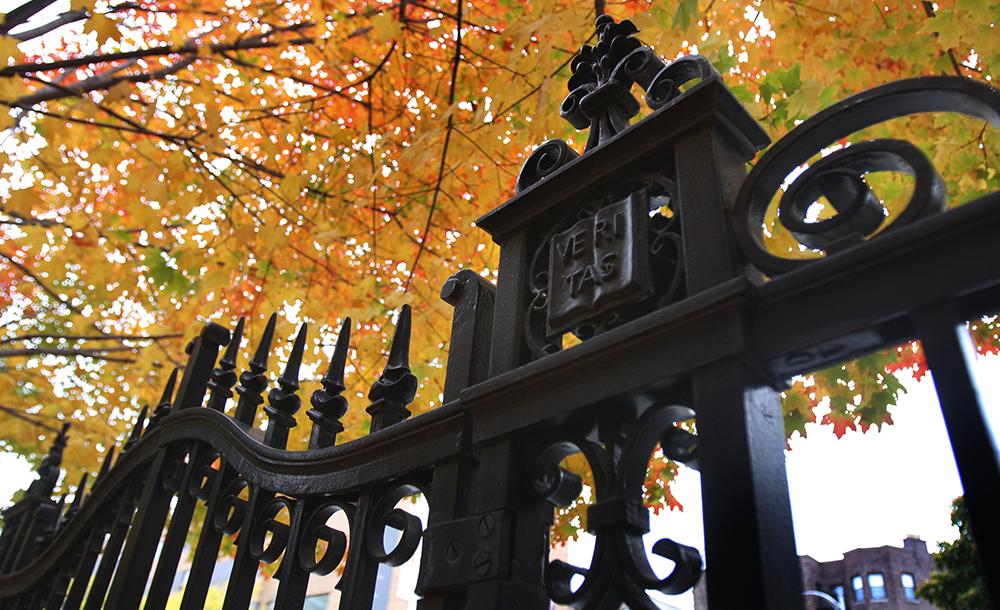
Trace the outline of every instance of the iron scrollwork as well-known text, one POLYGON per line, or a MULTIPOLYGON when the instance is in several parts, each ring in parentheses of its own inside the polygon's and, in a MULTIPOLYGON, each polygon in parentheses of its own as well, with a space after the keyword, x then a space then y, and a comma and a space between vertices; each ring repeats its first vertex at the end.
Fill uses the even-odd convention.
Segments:
MULTIPOLYGON (((630 90, 636 84, 645 91, 644 101, 651 110, 657 110, 676 100, 682 93, 682 87, 695 81, 721 77, 706 58, 695 55, 682 57, 669 63, 658 57, 653 49, 634 37, 640 31, 630 20, 616 22, 610 16, 602 15, 597 20, 598 44, 583 45, 571 62, 572 75, 568 83, 569 92, 560 107, 560 115, 578 130, 589 129, 584 155, 629 128, 630 120, 640 112, 641 106, 630 90)), ((554 139, 544 143, 531 154, 524 164, 517 180, 517 193, 523 191, 577 158, 579 154, 562 140, 554 139)))
POLYGON ((355 513, 353 505, 334 501, 323 505, 316 509, 306 522, 301 534, 302 538, 298 547, 298 560, 300 565, 305 571, 319 575, 325 575, 331 573, 341 562, 346 554, 348 539, 346 534, 328 525, 329 520, 341 511, 347 515, 348 522, 352 521, 355 513), (320 543, 325 543, 325 548, 317 560, 317 553, 320 543))
MULTIPOLYGON (((778 204, 778 219, 804 247, 830 254, 858 244, 878 234, 888 232, 944 210, 946 202, 944 183, 925 154, 909 142, 891 139, 876 139, 842 148, 814 163, 791 182, 778 204), (905 173, 914 177, 913 193, 901 212, 890 218, 885 207, 864 179, 865 174, 884 171, 905 173), (837 213, 833 217, 811 222, 807 220, 808 210, 820 197, 826 197, 837 213)), ((790 271, 809 263, 810 259, 781 257, 767 249, 762 229, 772 198, 789 175, 825 147, 858 131, 895 118, 930 112, 956 112, 985 120, 1000 128, 1000 92, 987 85, 962 78, 941 76, 913 78, 877 87, 853 96, 826 109, 795 128, 768 150, 747 178, 737 198, 735 236, 745 256, 762 271, 775 275, 790 271)))
POLYGON ((368 521, 365 537, 369 554, 379 562, 395 567, 400 566, 411 558, 419 545, 423 531, 423 524, 420 518, 396 506, 400 500, 423 492, 418 486, 405 484, 394 488, 383 494, 374 507, 368 521), (400 532, 400 538, 392 549, 386 550, 384 532, 386 527, 390 527, 400 532))
POLYGON ((608 439, 603 444, 584 438, 570 438, 550 446, 538 458, 533 484, 535 496, 556 506, 567 506, 580 494, 581 477, 558 466, 560 461, 578 451, 584 456, 593 474, 595 501, 587 509, 587 527, 596 537, 591 563, 586 569, 557 559, 548 565, 545 576, 547 592, 554 602, 580 609, 617 607, 624 604, 631 608, 652 610, 658 608, 646 592, 653 589, 669 595, 680 594, 694 587, 703 572, 699 550, 666 538, 658 540, 652 547, 652 553, 674 562, 673 569, 664 577, 658 576, 650 565, 642 538, 650 530, 648 509, 643 505, 643 493, 649 459, 659 444, 668 458, 693 464, 697 456, 697 440, 695 436, 677 427, 677 423, 692 419, 695 413, 687 407, 669 406, 651 409, 641 417, 630 422, 606 420, 601 436, 608 439))

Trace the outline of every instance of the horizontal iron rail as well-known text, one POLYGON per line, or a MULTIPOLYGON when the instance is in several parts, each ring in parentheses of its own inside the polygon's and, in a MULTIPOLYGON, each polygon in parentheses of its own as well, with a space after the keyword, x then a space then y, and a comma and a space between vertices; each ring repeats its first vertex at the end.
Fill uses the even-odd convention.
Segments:
POLYGON ((181 441, 199 441, 211 444, 224 461, 252 485, 280 489, 282 493, 301 496, 350 493, 364 487, 404 476, 460 454, 462 450, 463 415, 456 407, 444 407, 361 438, 333 447, 309 451, 284 451, 265 446, 248 434, 246 429, 222 413, 207 408, 185 409, 166 417, 159 426, 135 444, 94 488, 78 515, 57 534, 47 552, 17 571, 0 575, 0 591, 5 597, 29 590, 46 574, 56 567, 61 559, 102 515, 106 502, 132 482, 134 474, 139 473, 168 445, 181 441))

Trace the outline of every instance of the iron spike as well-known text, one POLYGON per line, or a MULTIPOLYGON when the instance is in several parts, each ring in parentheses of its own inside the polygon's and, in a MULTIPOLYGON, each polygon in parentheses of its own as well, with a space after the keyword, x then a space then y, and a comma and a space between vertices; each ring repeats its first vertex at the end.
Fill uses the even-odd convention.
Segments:
POLYGON ((86 484, 89 477, 89 473, 85 472, 82 476, 80 481, 77 487, 72 501, 70 506, 69 511, 74 511, 78 509, 82 501, 85 491, 86 484))
POLYGON ((263 393, 267 386, 266 374, 269 354, 275 331, 277 313, 272 313, 268 321, 256 351, 249 363, 247 369, 239 376, 239 384, 236 388, 236 392, 240 395, 235 414, 235 420, 252 427, 258 407, 263 401, 263 393))
POLYGON ((351 333, 352 319, 346 316, 342 325, 336 342, 334 351, 326 374, 322 381, 324 387, 331 391, 341 392, 346 389, 345 382, 345 371, 351 333))
POLYGON ((293 346, 284 370, 278 382, 291 387, 299 388, 299 381, 298 377, 299 371, 303 357, 308 324, 304 322, 300 327, 299 331, 294 341, 293 346))
POLYGON ((179 370, 176 366, 169 376, 156 409, 168 408, 170 407, 177 379, 179 370))
POLYGON ((240 317, 232 334, 226 350, 219 362, 217 367, 212 371, 208 385, 211 392, 207 407, 223 413, 229 400, 233 396, 232 388, 237 384, 236 364, 244 330, 245 318, 240 317))
POLYGON ((251 367, 257 367, 266 371, 269 354, 275 331, 277 317, 277 313, 272 313, 268 321, 256 351, 250 363, 251 367))
POLYGON ((346 389, 344 377, 352 324, 351 317, 346 317, 341 327, 327 372, 321 381, 322 387, 313 393, 311 399, 312 408, 306 413, 313 423, 310 438, 309 448, 314 449, 332 446, 336 443, 336 435, 343 431, 344 427, 339 420, 346 414, 348 402, 341 394, 346 389))
POLYGON ((113 460, 114 455, 115 451, 115 447, 111 446, 107 451, 96 478, 95 479, 95 486, 96 482, 102 479, 109 469, 113 460))
POLYGON ((138 441, 142 434, 148 410, 148 406, 143 406, 138 416, 131 432, 123 448, 123 451, 127 451, 138 441))
POLYGON ((296 425, 294 415, 301 406, 301 400, 297 395, 299 384, 298 375, 303 356, 308 325, 304 322, 300 327, 284 370, 282 374, 277 381, 277 387, 273 388, 268 395, 269 404, 265 407, 265 411, 269 418, 268 426, 265 435, 265 443, 275 448, 283 448, 287 445, 288 430, 296 425))
POLYGON ((245 318, 241 316, 238 321, 234 329, 229 343, 220 361, 220 365, 224 366, 228 365, 229 369, 235 367, 244 330, 245 318))
POLYGON ((409 351, 411 320, 411 311, 409 305, 404 305, 400 314, 394 334, 386 367, 369 391, 368 398, 374 402, 365 410, 372 416, 371 432, 377 431, 400 422, 409 417, 411 413, 405 408, 413 401, 418 385, 418 381, 409 368, 409 351))
POLYGON ((179 369, 175 367, 169 376, 158 404, 150 418, 146 429, 146 433, 152 430, 158 426, 163 418, 170 414, 172 407, 172 399, 178 375, 179 369))
POLYGON ((411 323, 412 316, 409 304, 404 304, 400 313, 392 341, 388 360, 387 369, 409 368, 409 354, 411 323))

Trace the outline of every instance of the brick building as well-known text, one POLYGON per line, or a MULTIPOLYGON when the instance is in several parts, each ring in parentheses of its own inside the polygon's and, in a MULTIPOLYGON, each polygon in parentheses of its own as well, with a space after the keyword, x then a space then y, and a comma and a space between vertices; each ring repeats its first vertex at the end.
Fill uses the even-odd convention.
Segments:
MULTIPOLYGON (((935 610, 935 606, 915 596, 916 589, 934 570, 935 565, 924 541, 912 536, 903 540, 903 547, 888 546, 855 549, 844 553, 843 559, 821 563, 808 555, 800 557, 804 589, 823 592, 842 602, 846 609, 856 610, 935 610)), ((806 610, 832 610, 832 604, 816 596, 807 596, 805 602, 806 610)), ((695 610, 707 610, 703 578, 695 590, 695 610)))

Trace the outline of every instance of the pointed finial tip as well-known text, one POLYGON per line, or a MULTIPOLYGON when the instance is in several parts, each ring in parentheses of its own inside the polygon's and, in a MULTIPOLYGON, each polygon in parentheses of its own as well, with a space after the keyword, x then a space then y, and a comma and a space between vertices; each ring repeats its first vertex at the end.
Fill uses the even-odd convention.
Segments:
POLYGON ((277 313, 272 313, 269 318, 262 335, 258 346, 251 363, 262 368, 266 368, 268 356, 275 332, 277 317, 277 313))
POLYGON ((408 304, 404 304, 398 318, 390 349, 388 364, 388 368, 395 368, 408 367, 409 359, 409 348, 411 324, 411 309, 408 304))
POLYGON ((307 333, 308 327, 308 323, 302 323, 294 340, 291 352, 282 376, 282 379, 288 382, 297 383, 298 371, 302 361, 307 333))
POLYGON ((245 318, 241 316, 237 322, 235 327, 232 333, 226 350, 223 356, 222 361, 231 365, 235 365, 236 360, 241 342, 245 323, 245 318))

